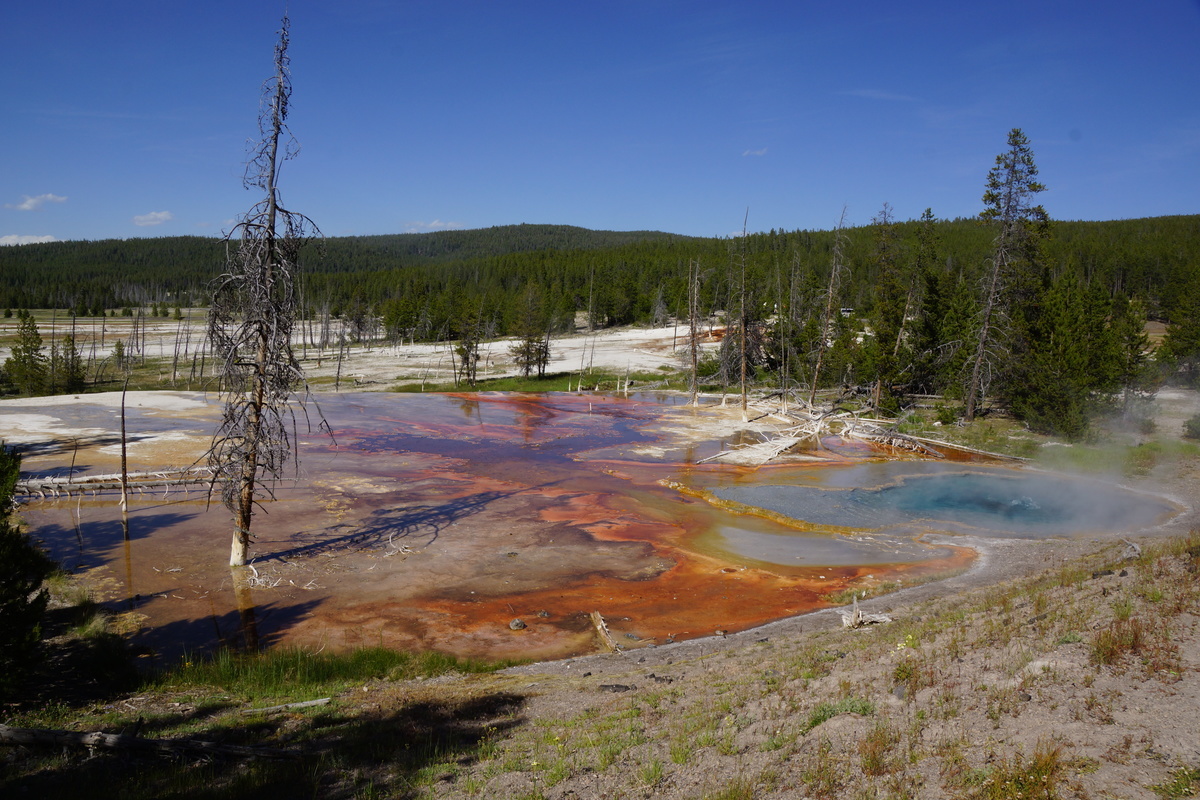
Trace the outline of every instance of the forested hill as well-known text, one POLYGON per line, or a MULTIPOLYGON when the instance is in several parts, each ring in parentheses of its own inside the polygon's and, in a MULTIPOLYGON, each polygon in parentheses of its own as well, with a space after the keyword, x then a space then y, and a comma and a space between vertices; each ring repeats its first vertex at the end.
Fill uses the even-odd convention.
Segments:
POLYGON ((586 251, 618 247, 637 242, 684 240, 690 238, 657 231, 598 231, 572 226, 556 225, 520 224, 479 229, 351 237, 328 240, 330 253, 338 256, 328 267, 332 271, 374 270, 417 263, 440 262, 498 256, 516 253, 550 250, 557 251, 586 251))
MULTIPOLYGON (((119 240, 71 241, 0 247, 0 306, 10 308, 73 307, 80 304, 110 308, 167 299, 174 301, 187 292, 197 295, 190 299, 200 302, 210 281, 220 272, 224 257, 224 241, 212 237, 184 236, 119 240)), ((657 231, 597 231, 573 226, 522 224, 482 229, 327 238, 311 251, 305 267, 313 272, 373 272, 437 263, 489 258, 539 251, 590 251, 619 248, 633 243, 685 241, 690 238, 657 231)))
MULTIPOLYGON (((310 248, 305 258, 307 302, 336 310, 355 307, 382 313, 398 304, 449 317, 472 296, 494 308, 509 306, 531 284, 538 286, 546 304, 559 314, 591 309, 601 325, 647 321, 658 306, 682 314, 688 263, 697 262, 705 276, 701 290, 708 309, 725 305, 732 283, 730 267, 736 258, 745 258, 751 291, 763 303, 776 303, 781 274, 807 273, 812 281, 827 273, 834 231, 769 231, 741 239, 697 238, 652 231, 612 232, 565 226, 524 224, 473 230, 324 239, 310 248)), ((223 267, 224 242, 207 237, 165 237, 123 240, 77 241, 0 247, 0 308, 70 308, 90 311, 159 302, 206 304, 208 285, 223 267)), ((1044 249, 1053 271, 1077 271, 1084 281, 1142 299, 1152 317, 1169 318, 1182 289, 1200 277, 1200 215, 1099 222, 1056 222, 1044 249)), ((937 255, 943 271, 972 279, 983 271, 994 233, 973 218, 934 222, 937 255)), ((865 226, 844 231, 849 276, 842 293, 846 306, 870 307, 877 278, 877 229, 865 226)), ((918 221, 899 224, 900 250, 915 258, 918 221)), ((445 320, 431 320, 433 329, 442 329, 445 320)))

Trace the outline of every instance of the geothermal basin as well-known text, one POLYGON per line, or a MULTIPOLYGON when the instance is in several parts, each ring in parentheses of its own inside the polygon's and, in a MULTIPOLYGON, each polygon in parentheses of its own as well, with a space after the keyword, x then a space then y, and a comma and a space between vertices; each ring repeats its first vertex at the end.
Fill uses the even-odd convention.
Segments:
MULTIPOLYGON (((134 495, 125 528, 114 491, 25 501, 19 513, 53 558, 80 576, 129 624, 148 659, 167 659, 220 644, 287 644, 315 648, 369 645, 440 650, 470 657, 545 659, 594 652, 604 647, 593 622, 601 614, 617 646, 633 648, 739 630, 830 605, 830 594, 958 571, 973 562, 972 537, 1097 535, 1156 526, 1179 511, 1171 502, 1106 484, 981 463, 901 458, 835 441, 757 469, 699 461, 760 434, 732 408, 689 408, 675 396, 363 393, 319 396, 297 420, 298 475, 280 484, 255 516, 251 568, 239 576, 228 568, 230 513, 202 486, 134 495), (928 544, 929 533, 953 534, 955 544, 928 544), (332 434, 315 430, 322 413, 332 434)), ((119 394, 0 401, 0 438, 23 449, 23 474, 82 477, 117 472, 120 452, 119 394)), ((131 472, 186 466, 201 458, 222 409, 214 394, 132 392, 127 403, 128 457, 131 472)))

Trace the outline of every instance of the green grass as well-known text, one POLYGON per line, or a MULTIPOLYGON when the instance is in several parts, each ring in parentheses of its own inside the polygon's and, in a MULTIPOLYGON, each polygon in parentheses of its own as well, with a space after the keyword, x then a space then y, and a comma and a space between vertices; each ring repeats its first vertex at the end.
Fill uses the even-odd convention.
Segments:
POLYGON ((1040 449, 1037 459, 1039 466, 1058 471, 1097 474, 1112 474, 1118 471, 1126 477, 1138 477, 1147 475, 1159 466, 1200 458, 1200 445, 1190 442, 1157 440, 1134 445, 1127 445, 1110 442, 1091 444, 1078 444, 1067 447, 1046 447, 1040 449))
POLYGON ((1150 787, 1162 800, 1175 800, 1179 798, 1195 797, 1200 791, 1200 769, 1195 769, 1184 767, 1172 772, 1170 781, 1150 787))
POLYGON ((249 700, 287 698, 291 701, 302 701, 342 689, 349 685, 375 679, 402 680, 440 675, 452 672, 470 673, 493 672, 510 664, 462 659, 436 652, 408 653, 379 648, 364 648, 344 653, 312 653, 296 648, 281 648, 264 652, 242 653, 224 649, 207 658, 194 659, 186 658, 175 667, 153 678, 152 686, 155 690, 174 691, 198 687, 220 687, 223 691, 249 700))
POLYGON ((854 713, 863 716, 870 716, 874 714, 875 710, 874 704, 864 699, 851 697, 842 699, 834 703, 823 702, 816 706, 810 713, 802 732, 807 733, 821 724, 838 715, 846 713, 854 713))

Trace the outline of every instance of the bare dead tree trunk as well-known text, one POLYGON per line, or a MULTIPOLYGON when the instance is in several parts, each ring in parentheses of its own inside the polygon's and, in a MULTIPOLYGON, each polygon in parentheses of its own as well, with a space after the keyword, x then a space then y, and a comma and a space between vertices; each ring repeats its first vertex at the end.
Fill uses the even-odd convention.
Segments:
POLYGON ((846 238, 844 233, 846 209, 843 208, 835 236, 831 261, 830 275, 826 292, 826 305, 818 341, 818 352, 813 374, 809 401, 810 405, 815 405, 820 373, 828 346, 828 339, 833 328, 835 308, 840 314, 840 308, 837 299, 839 295, 842 276, 845 269, 843 261, 843 250, 846 238))
POLYGON ((122 519, 125 538, 128 539, 128 483, 129 485, 127 462, 126 403, 126 395, 129 380, 127 376, 122 391, 120 415, 121 413, 121 499, 120 504, 122 512, 122 519))
POLYGON ((689 263, 688 290, 689 342, 691 377, 691 405, 698 406, 698 382, 700 322, 699 317, 700 264, 694 260, 689 263))
POLYGON ((747 347, 748 325, 746 302, 746 260, 747 238, 748 208, 744 220, 741 242, 740 257, 740 285, 739 290, 740 300, 739 323, 739 348, 741 407, 743 420, 747 418, 748 410, 747 377, 747 347))
POLYGON ((342 371, 343 361, 347 345, 344 327, 339 336, 338 356, 336 369, 335 382, 335 392, 340 391, 340 382, 342 371))
POLYGON ((1001 275, 1006 256, 1005 250, 1001 246, 995 253, 984 304, 965 406, 964 417, 967 422, 973 421, 976 415, 978 405, 982 399, 982 386, 986 361, 992 336, 993 318, 998 306, 1002 287, 1001 275))
POLYGON ((297 306, 295 283, 300 247, 318 231, 308 218, 282 208, 278 201, 278 168, 294 151, 289 145, 281 148, 291 91, 287 53, 289 21, 285 15, 275 50, 275 75, 266 84, 259 123, 262 136, 247 167, 245 186, 263 190, 266 196, 246 214, 226 239, 228 272, 217 280, 209 316, 208 336, 222 362, 222 389, 225 399, 225 414, 208 453, 208 462, 222 488, 223 500, 235 517, 230 562, 234 567, 246 564, 256 493, 264 479, 279 480, 287 463, 294 460, 288 428, 291 417, 289 401, 303 377, 290 345, 297 306), (239 237, 232 252, 234 234, 239 237))

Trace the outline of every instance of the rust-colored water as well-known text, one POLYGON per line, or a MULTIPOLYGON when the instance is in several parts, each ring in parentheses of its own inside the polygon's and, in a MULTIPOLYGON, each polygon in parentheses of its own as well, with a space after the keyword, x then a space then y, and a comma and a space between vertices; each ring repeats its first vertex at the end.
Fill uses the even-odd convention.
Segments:
MULTIPOLYGON (((477 657, 552 658, 593 651, 600 646, 589 616, 600 611, 619 644, 630 647, 745 628, 828 605, 825 596, 844 588, 959 567, 972 558, 967 548, 926 547, 907 535, 881 541, 747 514, 706 501, 716 487, 754 482, 754 470, 692 463, 724 446, 719 442, 662 442, 661 420, 695 411, 644 400, 565 395, 364 395, 329 396, 320 400, 334 435, 300 434, 301 473, 255 516, 250 582, 235 581, 228 566, 230 514, 203 492, 134 497, 126 539, 115 495, 26 503, 21 513, 55 558, 91 579, 112 608, 144 617, 139 642, 156 658, 171 658, 184 649, 243 642, 250 629, 260 642, 335 647, 376 644, 437 649, 477 657), (647 443, 668 446, 667 460, 638 455, 647 443)), ((191 411, 133 413, 129 430, 168 432, 131 453, 131 470, 190 463, 202 450, 218 409, 200 405, 191 411)), ((51 472, 74 460, 77 474, 114 471, 112 437, 98 436, 94 445, 40 448, 25 456, 25 470, 51 472)), ((65 427, 112 429, 112 410, 83 404, 59 410, 65 427)), ((772 481, 788 470, 817 474, 813 466, 770 467, 772 481)))

